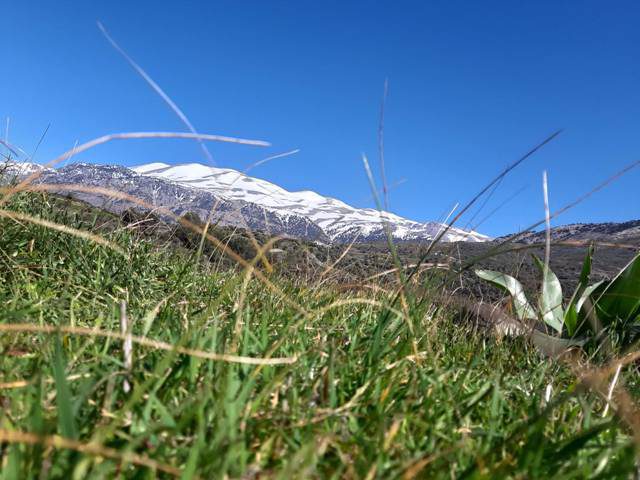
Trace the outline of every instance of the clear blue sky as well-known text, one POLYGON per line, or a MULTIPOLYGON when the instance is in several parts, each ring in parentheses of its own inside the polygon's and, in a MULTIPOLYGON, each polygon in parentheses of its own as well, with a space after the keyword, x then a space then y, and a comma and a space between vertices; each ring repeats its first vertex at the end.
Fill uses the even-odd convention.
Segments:
MULTIPOLYGON (((218 166, 241 169, 268 155, 300 147, 300 154, 262 165, 251 173, 292 190, 311 189, 358 206, 371 206, 370 192, 360 157, 364 151, 377 168, 377 129, 379 105, 385 77, 390 78, 385 130, 387 175, 391 184, 406 177, 407 181, 391 191, 391 211, 421 221, 436 219, 456 201, 465 202, 508 163, 559 127, 566 132, 504 181, 485 209, 486 213, 522 187, 528 188, 479 228, 484 233, 498 236, 537 221, 543 213, 541 186, 542 169, 549 169, 551 205, 557 209, 640 156, 640 3, 633 1, 377 1, 207 1, 195 2, 99 1, 7 1, 3 3, 0 49, 4 72, 0 76, 0 117, 11 117, 10 140, 30 152, 48 124, 52 125, 35 159, 43 163, 80 142, 111 132, 149 130, 185 130, 180 122, 102 37, 95 24, 99 18, 115 38, 182 108, 199 131, 268 140, 274 145, 267 149, 209 144, 218 166)), ((171 163, 206 162, 195 142, 140 140, 101 146, 80 157, 84 161, 130 165, 156 161, 171 163)), ((576 221, 618 221, 640 217, 640 170, 635 171, 554 222, 558 224, 576 221)))

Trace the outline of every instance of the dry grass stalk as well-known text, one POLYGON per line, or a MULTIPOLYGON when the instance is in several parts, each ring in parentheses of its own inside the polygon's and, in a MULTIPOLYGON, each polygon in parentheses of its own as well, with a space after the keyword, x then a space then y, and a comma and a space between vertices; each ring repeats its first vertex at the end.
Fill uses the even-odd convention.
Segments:
POLYGON ((359 232, 343 251, 339 257, 319 275, 320 280, 333 270, 336 266, 349 252, 352 248, 355 243, 358 239, 361 234, 359 232))
MULTIPOLYGON (((167 104, 171 109, 192 133, 197 135, 198 133, 187 117, 178 106, 150 76, 129 56, 125 50, 120 47, 110 35, 99 20, 96 24, 104 36, 117 52, 119 52, 134 69, 167 104)), ((209 162, 214 163, 213 157, 204 143, 201 138, 197 140, 205 156, 209 162)))
POLYGON ((547 173, 545 170, 543 173, 543 195, 544 199, 545 219, 546 228, 545 233, 545 258, 544 262, 545 276, 549 269, 550 256, 551 244, 551 234, 550 211, 549 205, 548 186, 548 182, 547 173))
POLYGON ((602 416, 605 418, 609 410, 615 386, 616 386, 620 373, 622 369, 622 364, 618 364, 614 377, 609 387, 606 400, 607 402, 604 410, 602 416))
MULTIPOLYGON (((450 270, 451 266, 446 263, 423 263, 422 265, 412 264, 401 267, 404 270, 412 269, 417 267, 421 270, 440 269, 446 270, 450 270)), ((399 268, 393 268, 370 276, 365 279, 365 281, 368 281, 397 272, 399 268)))
POLYGON ((18 443, 34 445, 38 444, 51 448, 73 450, 88 455, 107 458, 118 461, 125 464, 132 464, 149 468, 155 471, 160 471, 178 477, 182 474, 181 470, 173 466, 156 461, 144 455, 128 452, 122 452, 95 442, 84 443, 57 435, 38 435, 34 433, 0 429, 0 443, 18 443))
POLYGON ((24 332, 35 333, 54 334, 59 332, 68 334, 101 337, 125 341, 129 337, 132 342, 144 346, 161 350, 170 351, 203 359, 217 361, 254 365, 275 365, 292 364, 297 361, 297 357, 269 358, 259 358, 217 353, 210 352, 173 345, 168 343, 132 335, 127 336, 120 333, 91 328, 81 327, 37 325, 28 323, 20 323, 14 324, 8 323, 6 324, 0 324, 0 332, 12 332, 17 333, 24 332))
POLYGON ((0 217, 4 217, 19 222, 27 222, 57 231, 78 237, 82 239, 91 241, 97 244, 102 245, 111 249, 122 255, 126 255, 122 248, 98 235, 93 234, 89 232, 77 229, 53 222, 29 215, 17 212, 0 209, 0 217))
MULTIPOLYGON (((104 135, 79 145, 57 157, 45 165, 45 167, 52 167, 76 155, 102 144, 117 140, 159 138, 186 139, 216 141, 256 146, 270 146, 268 142, 216 135, 187 133, 181 132, 127 132, 104 135)), ((18 191, 22 190, 40 176, 41 172, 37 171, 28 176, 15 187, 7 192, 0 200, 0 206, 6 203, 11 196, 18 191)))
MULTIPOLYGON (((133 59, 111 36, 101 22, 97 21, 97 25, 103 35, 116 51, 121 54, 132 67, 149 85, 163 100, 185 125, 194 135, 199 135, 195 128, 186 115, 179 107, 165 92, 142 67, 137 64, 133 59)), ((204 245, 205 236, 208 231, 214 213, 221 201, 217 201, 213 206, 207 218, 196 258, 199 259, 204 245)), ((271 156, 257 162, 250 166, 245 172, 256 166, 273 159, 290 155, 298 152, 298 149, 280 154, 271 156)), ((205 156, 210 163, 215 163, 211 155, 202 138, 196 138, 205 156)), ((244 223, 254 247, 259 251, 259 245, 253 233, 246 223, 243 215, 238 215, 244 223)), ((270 272, 271 266, 264 255, 261 259, 266 269, 270 272)), ((232 182, 231 186, 242 176, 238 174, 237 178, 232 182)))
MULTIPOLYGON (((131 328, 128 321, 127 308, 127 302, 123 299, 120 303, 120 322, 121 332, 124 337, 123 348, 123 357, 125 370, 130 373, 132 369, 132 343, 131 328)), ((123 390, 125 394, 129 393, 131 389, 128 379, 125 378, 123 384, 123 390)))

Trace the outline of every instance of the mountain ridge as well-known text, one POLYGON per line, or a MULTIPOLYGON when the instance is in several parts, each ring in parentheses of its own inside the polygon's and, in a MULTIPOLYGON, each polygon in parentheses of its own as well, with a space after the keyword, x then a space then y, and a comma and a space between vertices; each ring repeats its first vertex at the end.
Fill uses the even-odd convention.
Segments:
MULTIPOLYGON (((270 182, 252 177, 238 171, 192 163, 175 165, 156 162, 131 168, 115 165, 75 163, 57 169, 47 168, 32 163, 14 164, 10 167, 20 178, 39 171, 38 183, 61 184, 78 184, 112 189, 138 198, 148 204, 169 209, 179 215, 191 212, 206 220, 214 208, 213 223, 263 231, 269 234, 287 236, 326 243, 370 242, 386 240, 388 227, 394 240, 399 242, 432 240, 445 226, 437 222, 418 223, 391 213, 353 207, 337 199, 326 197, 309 190, 290 192, 270 182)), ((141 206, 123 199, 107 198, 101 194, 60 189, 59 193, 73 196, 94 205, 118 212, 141 206)), ((444 241, 487 241, 490 237, 452 227, 444 236, 444 241)))
MULTIPOLYGON (((568 240, 581 241, 606 241, 622 243, 627 242, 633 244, 640 244, 640 219, 621 222, 601 222, 575 223, 557 226, 551 228, 551 241, 564 241, 568 240)), ((521 232, 520 237, 514 241, 520 243, 540 243, 545 241, 546 235, 545 230, 531 232, 521 232)), ((513 235, 500 237, 506 239, 513 235)))
MULTIPOLYGON (((252 177, 238 171, 224 168, 210 167, 196 163, 172 165, 157 162, 131 168, 142 175, 167 179, 184 185, 209 191, 228 199, 244 199, 284 215, 293 214, 300 215, 310 219, 321 228, 332 241, 349 242, 359 237, 362 241, 382 240, 386 238, 384 221, 391 231, 393 238, 400 241, 425 240, 434 238, 443 229, 443 224, 436 222, 421 223, 406 219, 392 213, 384 212, 369 208, 355 208, 337 199, 324 196, 309 190, 290 192, 270 182, 252 177)), ((445 234, 445 241, 487 241, 489 237, 473 232, 453 228, 445 234)))
MULTIPOLYGON (((404 242, 432 240, 445 226, 437 222, 420 223, 390 213, 368 208, 355 208, 339 200, 308 190, 290 192, 273 183, 250 176, 233 169, 212 167, 196 163, 170 165, 160 162, 144 164, 130 168, 118 165, 75 163, 56 169, 25 163, 5 163, 3 168, 23 178, 34 173, 40 173, 36 182, 54 184, 80 184, 86 187, 105 187, 139 198, 146 204, 167 208, 179 215, 194 213, 206 220, 215 205, 212 222, 222 225, 259 230, 271 235, 287 236, 326 243, 374 242, 387 240, 384 222, 388 225, 395 241, 404 242)), ((622 222, 575 223, 553 227, 551 233, 552 241, 575 240, 590 240, 640 244, 640 219, 622 222)), ((119 213, 130 208, 140 209, 140 205, 121 199, 110 199, 98 193, 61 190, 57 193, 70 195, 94 205, 119 213)), ((461 241, 484 242, 492 239, 478 233, 452 228, 445 235, 444 242, 461 241)), ((545 241, 545 231, 520 232, 516 243, 539 243, 545 241)), ((508 239, 510 235, 494 239, 508 239)))

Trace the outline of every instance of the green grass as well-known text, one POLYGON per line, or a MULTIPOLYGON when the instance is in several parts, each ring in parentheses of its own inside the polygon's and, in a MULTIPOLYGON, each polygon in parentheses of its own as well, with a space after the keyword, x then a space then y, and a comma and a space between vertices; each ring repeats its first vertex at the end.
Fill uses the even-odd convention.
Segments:
MULTIPOLYGON (((126 372, 121 339, 63 333, 0 332, 0 427, 7 442, 0 443, 1 478, 151 478, 171 475, 153 469, 177 470, 184 478, 450 478, 628 478, 636 469, 636 448, 628 428, 611 414, 602 419, 603 399, 587 391, 565 363, 544 359, 522 339, 498 339, 478 333, 433 303, 409 301, 405 313, 388 309, 390 294, 346 293, 327 285, 320 288, 271 275, 270 279, 285 297, 253 278, 245 283, 245 273, 217 272, 194 261, 194 254, 172 248, 160 248, 120 228, 106 237, 124 249, 124 256, 107 247, 29 223, 0 219, 0 325, 83 327, 120 332, 120 303, 125 300, 133 334, 191 349, 260 358, 297 358, 293 364, 261 366, 209 360, 133 343, 133 368, 126 372), (551 403, 543 401, 548 384, 552 386, 551 403), (124 380, 130 381, 133 390, 125 393, 124 380)), ((16 196, 8 207, 77 228, 98 230, 105 220, 38 196, 16 196)))

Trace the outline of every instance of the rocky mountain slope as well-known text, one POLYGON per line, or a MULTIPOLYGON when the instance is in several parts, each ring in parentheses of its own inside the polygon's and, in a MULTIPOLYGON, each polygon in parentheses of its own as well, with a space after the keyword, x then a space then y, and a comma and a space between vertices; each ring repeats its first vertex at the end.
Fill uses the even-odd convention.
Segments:
MULTIPOLYGON (((613 222, 599 223, 586 223, 570 224, 551 228, 551 237, 552 241, 587 241, 591 240, 605 242, 624 243, 640 246, 640 220, 634 220, 630 221, 618 223, 613 222)), ((518 243, 540 243, 545 241, 545 230, 526 233, 517 240, 518 243)))
MULTIPOLYGON (((206 219, 214 208, 213 222, 222 225, 236 226, 265 232, 271 235, 282 235, 324 242, 368 242, 385 240, 385 222, 396 241, 405 242, 431 240, 444 226, 436 222, 419 223, 388 213, 382 213, 373 209, 358 209, 333 198, 325 197, 311 191, 289 192, 272 183, 245 175, 235 170, 210 167, 201 164, 169 165, 161 163, 152 163, 130 169, 120 166, 77 163, 58 169, 44 169, 34 164, 15 164, 10 168, 20 176, 42 169, 37 182, 52 184, 76 184, 113 189, 135 197, 153 206, 167 208, 178 214, 192 212, 206 219)), ((79 192, 61 188, 60 193, 68 194, 97 206, 118 212, 134 207, 135 203, 126 200, 110 198, 96 192, 79 192)), ((444 236, 443 241, 464 241, 481 242, 490 239, 484 235, 453 228, 444 236)))
MULTIPOLYGON (((169 180, 192 188, 209 192, 229 200, 238 200, 251 202, 284 216, 296 215, 311 219, 332 241, 347 242, 357 237, 362 242, 380 240, 385 238, 383 222, 387 222, 396 240, 407 241, 433 238, 442 228, 442 224, 434 222, 422 223, 409 220, 390 213, 382 213, 373 209, 358 209, 336 199, 323 196, 311 191, 289 192, 272 183, 246 175, 235 170, 210 167, 196 163, 173 166, 161 163, 152 163, 132 169, 142 175, 169 180)), ((454 228, 447 236, 446 241, 468 240, 473 241, 483 241, 489 238, 474 232, 467 232, 454 228)))

